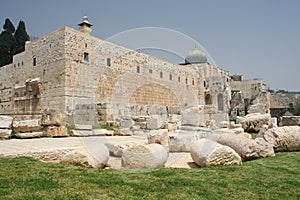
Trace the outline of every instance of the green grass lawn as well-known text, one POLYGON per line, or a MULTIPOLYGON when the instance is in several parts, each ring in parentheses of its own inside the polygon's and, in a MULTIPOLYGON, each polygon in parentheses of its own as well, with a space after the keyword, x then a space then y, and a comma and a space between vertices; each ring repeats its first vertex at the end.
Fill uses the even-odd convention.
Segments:
POLYGON ((290 153, 279 153, 274 157, 262 159, 246 162, 239 166, 221 166, 202 169, 162 169, 139 173, 139 171, 121 170, 113 170, 87 169, 80 166, 62 163, 56 164, 42 163, 30 158, 0 158, 0 199, 300 199, 300 152, 292 152, 290 153))

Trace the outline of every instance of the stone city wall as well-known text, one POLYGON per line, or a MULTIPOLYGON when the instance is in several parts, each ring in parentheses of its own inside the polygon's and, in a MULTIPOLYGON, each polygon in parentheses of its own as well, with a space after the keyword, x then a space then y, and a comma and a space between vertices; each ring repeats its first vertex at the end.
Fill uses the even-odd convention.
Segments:
POLYGON ((13 63, 0 68, 0 88, 1 94, 0 113, 3 114, 14 115, 21 118, 26 117, 32 117, 35 115, 40 115, 43 109, 50 107, 54 107, 63 108, 64 101, 62 100, 64 95, 64 73, 63 69, 64 61, 64 33, 60 30, 31 42, 26 42, 25 51, 13 57, 13 63))

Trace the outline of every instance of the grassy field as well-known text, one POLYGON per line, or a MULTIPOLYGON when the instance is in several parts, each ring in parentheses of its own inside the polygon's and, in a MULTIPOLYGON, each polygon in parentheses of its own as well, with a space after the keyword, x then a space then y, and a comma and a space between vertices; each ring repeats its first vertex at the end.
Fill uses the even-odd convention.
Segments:
POLYGON ((279 153, 274 157, 262 159, 246 162, 239 166, 230 166, 225 167, 221 166, 202 169, 162 169, 150 171, 112 170, 86 169, 80 166, 60 163, 56 164, 42 163, 30 158, 0 158, 0 199, 114 199, 300 199, 300 152, 294 152, 292 153, 279 153))

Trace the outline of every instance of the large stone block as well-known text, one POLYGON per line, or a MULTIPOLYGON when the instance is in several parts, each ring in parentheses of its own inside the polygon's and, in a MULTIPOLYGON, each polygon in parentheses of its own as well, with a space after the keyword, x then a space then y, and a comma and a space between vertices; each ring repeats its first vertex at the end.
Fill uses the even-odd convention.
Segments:
POLYGON ((13 121, 13 128, 12 126, 13 131, 18 132, 29 132, 38 130, 40 127, 40 123, 38 119, 33 119, 35 120, 29 120, 17 121, 13 121))
POLYGON ((135 146, 137 145, 133 142, 129 142, 131 143, 118 144, 112 143, 105 143, 105 145, 108 149, 109 151, 113 156, 120 157, 122 156, 124 151, 128 148, 135 146))
POLYGON ((195 142, 203 138, 215 138, 215 135, 212 134, 208 132, 202 131, 194 131, 196 132, 186 131, 180 130, 177 134, 169 135, 169 151, 172 152, 190 152, 190 146, 195 142))
POLYGON ((35 138, 39 138, 44 136, 43 132, 32 132, 28 133, 18 133, 14 135, 18 138, 25 139, 35 138))
POLYGON ((61 126, 65 119, 65 115, 61 112, 56 110, 50 109, 44 111, 42 116, 41 123, 44 126, 61 126))
POLYGON ((131 130, 127 128, 122 128, 124 129, 114 129, 114 135, 119 136, 129 136, 133 135, 132 131, 131 130))
POLYGON ((13 120, 13 117, 9 116, 0 116, 0 128, 3 129, 11 129, 12 124, 13 120))
POLYGON ((151 130, 159 129, 163 127, 164 123, 164 122, 161 115, 151 115, 151 116, 147 121, 147 128, 151 130))
POLYGON ((240 135, 242 134, 224 133, 226 134, 220 134, 217 139, 217 142, 223 145, 228 146, 235 150, 240 156, 242 159, 242 161, 253 160, 251 159, 261 158, 269 156, 275 156, 275 154, 272 145, 269 144, 259 139, 255 140, 242 136, 240 135))
POLYGON ((168 130, 166 129, 160 129, 158 130, 151 130, 147 135, 149 145, 150 144, 154 144, 154 143, 163 145, 164 146, 168 145, 168 141, 169 139, 168 134, 168 130))
POLYGON ((237 120, 238 123, 242 124, 242 126, 246 133, 247 132, 259 132, 263 125, 269 125, 272 123, 270 114, 265 114, 255 113, 253 114, 249 114, 244 117, 238 117, 237 120))
POLYGON ((298 126, 286 126, 282 127, 277 127, 273 128, 261 133, 262 134, 258 134, 257 138, 262 138, 273 147, 275 152, 296 151, 300 151, 300 127, 298 126))
POLYGON ((300 116, 282 116, 281 121, 282 126, 300 126, 300 116))
POLYGON ((80 124, 75 124, 75 129, 78 130, 90 130, 91 132, 92 128, 92 125, 80 124))
POLYGON ((130 119, 124 119, 120 121, 120 127, 123 128, 130 128, 134 125, 134 121, 130 119))
POLYGON ((182 124, 185 125, 193 125, 198 126, 200 122, 199 121, 199 111, 197 107, 192 107, 187 109, 186 109, 182 111, 182 124))
POLYGON ((44 126, 43 132, 44 136, 49 137, 59 137, 68 136, 67 128, 64 126, 46 126, 45 128, 44 126))
POLYGON ((200 139, 191 145, 191 150, 190 152, 191 156, 195 163, 201 167, 207 167, 217 165, 228 165, 241 164, 242 162, 241 157, 231 148, 230 147, 219 144, 215 141, 207 139, 200 139))
POLYGON ((167 111, 165 106, 153 105, 154 106, 150 106, 148 110, 148 114, 151 115, 160 115, 167 114, 167 111))
POLYGON ((11 137, 12 130, 8 129, 0 129, 0 139, 7 139, 11 137))
POLYGON ((166 150, 162 145, 156 144, 148 144, 144 145, 138 145, 133 147, 127 148, 124 152, 122 156, 122 163, 123 167, 128 168, 150 168, 150 169, 163 167, 167 160, 168 156, 168 154, 166 150))

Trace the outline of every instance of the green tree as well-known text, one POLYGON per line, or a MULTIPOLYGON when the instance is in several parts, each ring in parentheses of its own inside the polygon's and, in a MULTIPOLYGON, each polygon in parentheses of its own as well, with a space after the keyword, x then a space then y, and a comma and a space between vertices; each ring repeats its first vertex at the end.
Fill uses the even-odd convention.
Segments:
POLYGON ((15 30, 15 28, 11 21, 7 18, 6 17, 5 24, 3 26, 4 31, 6 31, 11 34, 14 34, 15 30))
POLYGON ((294 113, 292 113, 298 116, 300 116, 300 100, 296 100, 296 102, 295 102, 293 107, 294 109, 294 113))
POLYGON ((25 25, 24 21, 21 20, 19 23, 14 36, 15 36, 16 42, 16 54, 24 51, 25 49, 25 42, 30 40, 30 38, 26 31, 25 25))
POLYGON ((16 40, 14 36, 15 28, 11 21, 7 18, 5 21, 5 23, 3 26, 4 31, 0 34, 0 66, 2 66, 12 63, 12 57, 15 53, 16 47, 16 40))

